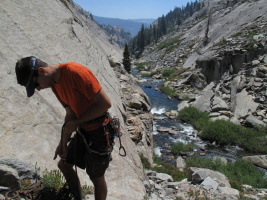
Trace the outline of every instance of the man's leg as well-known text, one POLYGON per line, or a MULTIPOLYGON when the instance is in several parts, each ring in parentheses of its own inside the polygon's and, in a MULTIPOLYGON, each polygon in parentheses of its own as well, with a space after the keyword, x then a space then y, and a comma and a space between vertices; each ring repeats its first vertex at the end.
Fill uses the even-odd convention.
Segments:
POLYGON ((92 181, 94 185, 95 195, 95 200, 106 200, 107 194, 107 185, 105 180, 105 176, 103 174, 103 176, 95 178, 91 178, 91 182, 92 181))
POLYGON ((81 191, 80 182, 75 170, 73 169, 73 165, 67 163, 61 159, 60 160, 58 163, 58 168, 60 169, 64 176, 72 192, 73 191, 76 195, 75 200, 81 200, 81 191))

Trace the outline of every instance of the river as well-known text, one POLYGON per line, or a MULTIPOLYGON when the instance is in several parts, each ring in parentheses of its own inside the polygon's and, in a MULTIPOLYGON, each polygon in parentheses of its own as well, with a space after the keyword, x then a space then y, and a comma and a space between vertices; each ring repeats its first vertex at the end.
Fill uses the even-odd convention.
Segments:
POLYGON ((177 142, 190 143, 194 143, 196 148, 194 149, 194 153, 200 155, 204 157, 212 157, 210 158, 220 157, 225 159, 229 161, 238 158, 246 154, 239 147, 230 146, 222 148, 218 146, 214 145, 202 140, 198 137, 197 132, 191 125, 181 123, 178 119, 170 119, 163 114, 167 111, 176 110, 180 101, 174 98, 170 98, 165 94, 159 91, 159 86, 163 80, 150 79, 146 79, 146 81, 139 84, 142 89, 151 100, 152 107, 151 111, 154 117, 153 124, 154 150, 155 154, 160 157, 166 162, 174 164, 177 156, 172 154, 170 151, 171 146, 177 142), (159 127, 167 129, 171 127, 175 133, 169 134, 168 132, 164 132, 158 131, 159 127))

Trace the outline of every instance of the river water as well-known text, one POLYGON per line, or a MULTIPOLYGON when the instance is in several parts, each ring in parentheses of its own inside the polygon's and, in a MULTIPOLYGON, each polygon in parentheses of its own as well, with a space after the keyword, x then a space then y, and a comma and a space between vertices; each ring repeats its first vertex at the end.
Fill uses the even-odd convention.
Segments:
POLYGON ((174 164, 177 156, 172 154, 170 151, 171 146, 177 142, 190 143, 194 143, 196 148, 194 150, 194 154, 201 155, 205 157, 209 157, 213 158, 218 157, 224 158, 229 161, 234 160, 238 157, 245 155, 243 151, 237 147, 232 146, 221 148, 220 147, 201 140, 197 135, 197 131, 190 125, 181 123, 178 119, 170 119, 163 114, 167 111, 176 110, 180 101, 174 98, 170 98, 165 94, 159 91, 159 86, 162 81, 153 79, 146 79, 146 81, 139 84, 142 89, 151 100, 152 107, 151 111, 154 117, 153 124, 154 150, 155 154, 160 157, 166 162, 174 164), (170 134, 167 132, 158 131, 160 127, 161 128, 170 128, 174 129, 174 133, 170 134))

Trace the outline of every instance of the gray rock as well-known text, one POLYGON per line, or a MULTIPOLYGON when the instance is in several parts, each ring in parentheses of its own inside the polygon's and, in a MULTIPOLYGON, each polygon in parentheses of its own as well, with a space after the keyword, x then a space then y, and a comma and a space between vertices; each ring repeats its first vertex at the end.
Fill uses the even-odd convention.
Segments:
POLYGON ((201 91, 206 92, 213 89, 215 87, 215 83, 213 82, 210 83, 210 84, 205 87, 205 88, 201 91))
POLYGON ((176 167, 181 170, 183 170, 186 166, 185 160, 180 156, 178 156, 178 158, 176 160, 176 167))
POLYGON ((211 104, 210 99, 214 96, 214 92, 210 90, 207 91, 201 95, 202 96, 197 97, 196 101, 192 103, 192 107, 193 106, 202 111, 205 112, 205 111, 208 112, 210 111, 210 106, 211 104))
POLYGON ((253 60, 252 62, 252 66, 256 66, 261 63, 260 62, 259 60, 253 60))
POLYGON ((252 163, 253 164, 257 166, 261 167, 265 169, 267 169, 267 155, 256 155, 254 156, 246 156, 242 157, 242 159, 252 163))
POLYGON ((207 186, 215 190, 217 190, 217 189, 219 185, 219 183, 213 179, 209 177, 205 178, 204 181, 199 185, 201 185, 205 187, 207 187, 207 186))
POLYGON ((189 107, 189 105, 188 101, 182 101, 182 102, 178 104, 178 112, 183 109, 187 107, 189 107))
POLYGON ((19 177, 18 172, 14 169, 8 166, 0 164, 0 186, 4 186, 9 187, 13 190, 18 190, 20 187, 19 177))
POLYGON ((209 117, 212 118, 213 117, 217 117, 221 115, 219 112, 213 112, 209 114, 209 117))
POLYGON ((219 183, 219 186, 226 187, 231 187, 227 177, 224 175, 222 173, 207 169, 200 168, 190 167, 189 176, 189 180, 196 184, 200 184, 202 182, 208 177, 215 180, 219 183))
POLYGON ((235 117, 233 117, 230 119, 230 123, 231 122, 237 125, 241 125, 240 124, 239 120, 235 117))
POLYGON ((169 182, 173 181, 173 179, 170 175, 163 173, 157 173, 156 176, 156 178, 160 180, 161 181, 165 181, 169 182))
POLYGON ((234 196, 239 197, 239 191, 230 187, 218 187, 218 189, 221 193, 229 195, 233 195, 234 196))
POLYGON ((231 119, 229 117, 222 115, 220 116, 211 118, 212 121, 219 120, 223 120, 228 121, 231 119))
POLYGON ((254 127, 259 126, 266 126, 266 124, 262 121, 258 119, 254 116, 250 114, 246 119, 245 123, 250 126, 254 127))
POLYGON ((217 112, 221 110, 228 110, 229 108, 225 101, 223 100, 219 97, 217 97, 215 96, 213 100, 212 107, 212 112, 217 112))
POLYGON ((37 177, 39 172, 37 168, 36 170, 30 163, 27 163, 17 159, 0 159, 0 164, 2 165, 6 165, 16 170, 17 171, 20 178, 21 179, 27 178, 30 179, 36 178, 36 175, 37 177))
POLYGON ((240 118, 244 118, 250 114, 251 113, 255 112, 259 104, 254 102, 253 99, 254 98, 250 95, 248 93, 244 88, 241 93, 236 94, 236 101, 232 108, 234 112, 234 116, 239 119, 240 118))

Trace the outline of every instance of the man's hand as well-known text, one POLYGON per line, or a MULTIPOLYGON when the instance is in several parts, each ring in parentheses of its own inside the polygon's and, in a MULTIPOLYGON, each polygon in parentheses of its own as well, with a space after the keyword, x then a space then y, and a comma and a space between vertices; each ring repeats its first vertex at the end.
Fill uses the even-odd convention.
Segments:
POLYGON ((56 149, 55 154, 53 159, 55 160, 57 157, 58 155, 62 160, 66 160, 67 154, 67 145, 62 145, 61 142, 60 142, 56 149))
POLYGON ((62 137, 60 142, 56 149, 54 157, 54 161, 57 157, 58 156, 60 156, 61 159, 65 160, 67 155, 67 143, 68 143, 73 132, 77 130, 77 126, 78 126, 76 121, 75 120, 71 120, 73 121, 66 122, 63 127, 63 132, 61 137, 62 137))

